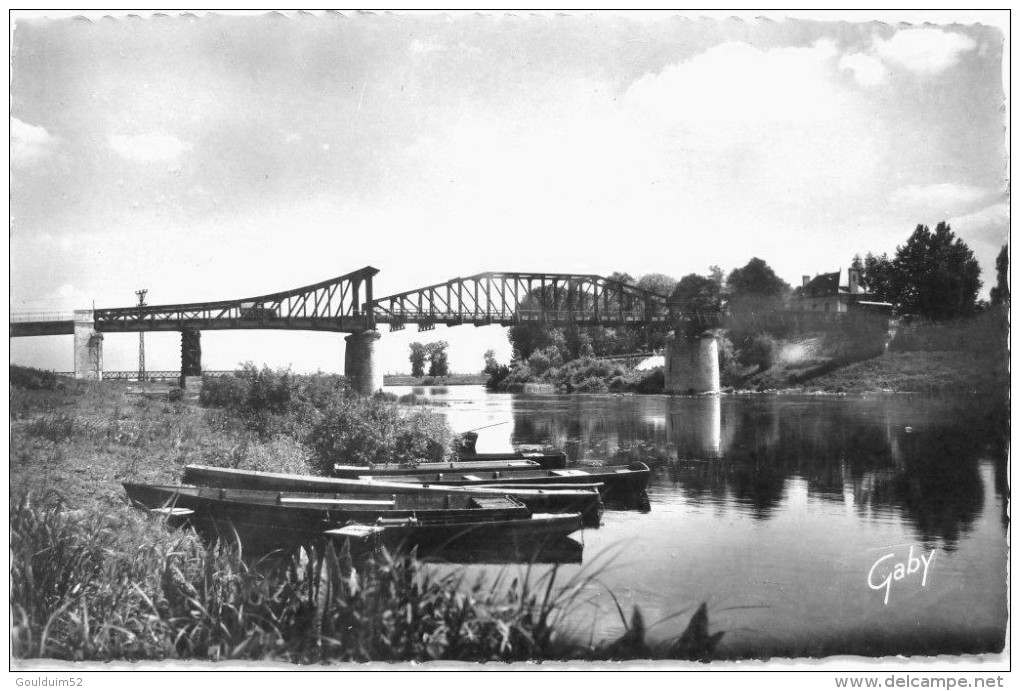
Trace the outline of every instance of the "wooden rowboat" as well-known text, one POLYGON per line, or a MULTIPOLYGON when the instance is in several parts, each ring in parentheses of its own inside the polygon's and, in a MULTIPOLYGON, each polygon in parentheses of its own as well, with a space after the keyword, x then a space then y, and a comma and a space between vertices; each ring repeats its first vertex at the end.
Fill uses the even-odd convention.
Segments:
MULTIPOLYGON (((609 466, 546 470, 496 470, 489 472, 467 472, 456 469, 449 469, 442 472, 416 472, 403 475, 386 475, 385 480, 401 483, 416 483, 429 486, 434 485, 480 487, 487 486, 510 490, 520 487, 535 486, 576 486, 580 484, 599 484, 602 497, 627 500, 640 497, 646 489, 650 475, 650 468, 640 461, 624 466, 609 466)), ((376 479, 372 474, 364 474, 361 479, 376 479)))
POLYGON ((419 483, 414 484, 390 482, 385 477, 378 480, 346 479, 211 467, 198 465, 187 465, 182 479, 185 484, 201 486, 270 491, 305 492, 334 492, 369 495, 414 494, 436 495, 469 493, 474 496, 503 496, 510 494, 534 513, 581 513, 586 527, 598 527, 601 515, 601 504, 598 486, 590 485, 581 487, 553 485, 549 486, 526 486, 512 490, 500 488, 433 485, 426 487, 419 483))
POLYGON ((355 479, 363 475, 383 476, 390 475, 400 475, 419 472, 441 472, 450 470, 491 472, 495 470, 514 470, 541 469, 541 465, 537 462, 521 458, 504 459, 492 460, 427 462, 414 465, 390 464, 355 465, 339 464, 334 465, 334 476, 338 477, 355 479))
MULTIPOLYGON (((151 511, 168 514, 175 520, 188 522, 210 537, 236 535, 247 549, 262 551, 291 547, 310 541, 323 539, 328 531, 354 524, 367 525, 398 525, 411 521, 416 527, 415 538, 426 542, 424 534, 433 528, 441 541, 478 523, 493 523, 489 536, 499 535, 496 525, 503 521, 518 521, 531 518, 532 512, 511 496, 499 496, 394 494, 388 497, 351 493, 311 493, 122 483, 132 504, 151 511)), ((580 514, 575 518, 580 526, 580 514)))
POLYGON ((523 518, 514 518, 495 521, 451 521, 436 524, 411 518, 401 519, 381 519, 369 524, 352 523, 342 527, 325 531, 328 536, 339 539, 350 539, 362 542, 384 542, 389 545, 436 547, 455 543, 462 546, 476 543, 482 545, 492 544, 515 545, 556 540, 582 528, 581 515, 576 514, 536 514, 523 518))

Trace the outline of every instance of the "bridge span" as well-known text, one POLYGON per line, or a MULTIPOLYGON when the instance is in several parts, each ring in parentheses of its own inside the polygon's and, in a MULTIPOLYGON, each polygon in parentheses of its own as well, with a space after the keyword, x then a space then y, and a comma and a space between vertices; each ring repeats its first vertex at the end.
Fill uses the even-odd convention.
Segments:
MULTIPOLYGON (((182 379, 202 375, 200 335, 205 330, 271 329, 324 331, 346 333, 345 372, 356 389, 368 394, 382 388, 382 374, 374 359, 374 343, 382 336, 376 328, 385 323, 392 332, 413 324, 421 331, 432 329, 438 324, 452 326, 465 324, 510 326, 530 323, 612 327, 625 326, 669 330, 686 323, 696 325, 696 332, 718 324, 719 313, 692 313, 669 301, 669 297, 623 282, 591 274, 487 272, 379 298, 373 295, 373 280, 379 269, 369 266, 350 273, 296 289, 248 298, 223 301, 78 310, 73 313, 11 314, 10 337, 74 334, 76 378, 102 378, 102 342, 104 333, 176 331, 181 332, 182 379)), ((706 344, 685 346, 693 353, 706 344)), ((717 364, 714 385, 707 388, 718 389, 717 364)), ((709 355, 695 355, 698 362, 709 355)))

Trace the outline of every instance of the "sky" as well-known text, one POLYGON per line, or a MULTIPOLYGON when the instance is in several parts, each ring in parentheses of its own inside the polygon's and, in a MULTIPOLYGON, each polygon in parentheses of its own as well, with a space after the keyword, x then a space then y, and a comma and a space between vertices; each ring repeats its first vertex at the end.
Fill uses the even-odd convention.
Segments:
MULTIPOLYGON (((958 22, 880 21, 859 13, 807 19, 703 18, 673 14, 291 14, 47 17, 16 14, 12 34, 10 292, 12 313, 134 305, 136 289, 147 288, 149 304, 234 299, 299 287, 369 266, 379 268, 373 291, 378 297, 488 270, 687 275, 718 265, 728 273, 757 255, 793 286, 807 276, 846 267, 855 254, 893 252, 917 226, 947 220, 980 260, 985 296, 995 280, 994 258, 1008 237, 1003 59, 1004 12, 969 13, 958 22)), ((342 371, 343 336, 325 333, 208 331, 201 337, 205 369, 231 369, 245 361, 303 371, 342 371)), ((384 332, 378 350, 384 372, 408 371, 408 343, 447 340, 454 371, 479 371, 489 347, 505 362, 511 354, 503 328, 463 326, 426 332, 384 332)), ((72 338, 64 336, 10 339, 11 362, 63 371, 73 369, 72 338)), ((137 368, 137 334, 112 334, 105 339, 106 370, 137 368)), ((179 336, 146 335, 148 369, 179 369, 179 336)))

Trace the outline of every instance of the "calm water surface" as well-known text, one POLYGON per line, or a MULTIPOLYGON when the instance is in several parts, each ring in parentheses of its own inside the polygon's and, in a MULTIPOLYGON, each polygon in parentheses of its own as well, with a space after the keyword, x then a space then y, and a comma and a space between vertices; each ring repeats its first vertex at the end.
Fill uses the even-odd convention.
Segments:
MULTIPOLYGON (((850 397, 705 397, 491 394, 480 387, 388 388, 396 394, 412 391, 431 397, 456 432, 504 422, 479 432, 478 451, 504 451, 519 443, 546 443, 564 449, 574 464, 614 464, 642 460, 651 465, 650 511, 606 511, 602 526, 573 536, 584 544, 581 563, 561 565, 557 583, 598 570, 598 582, 586 585, 582 596, 593 604, 577 608, 570 621, 578 638, 599 640, 623 632, 615 602, 628 614, 639 605, 653 641, 677 637, 696 606, 707 602, 711 631, 725 631, 720 653, 740 657, 849 654, 916 655, 977 653, 1002 650, 1007 619, 1006 564, 1007 547, 1006 416, 985 402, 913 395, 850 397), (930 559, 923 587, 923 558, 930 559)), ((500 569, 521 567, 471 565, 467 572, 491 577, 500 569)))

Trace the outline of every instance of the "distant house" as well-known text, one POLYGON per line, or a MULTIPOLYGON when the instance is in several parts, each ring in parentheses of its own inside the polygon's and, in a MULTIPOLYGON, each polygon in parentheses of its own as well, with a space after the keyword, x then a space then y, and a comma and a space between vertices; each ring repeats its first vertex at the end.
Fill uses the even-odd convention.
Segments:
POLYGON ((791 306, 798 311, 844 313, 854 309, 868 309, 890 313, 892 307, 890 303, 873 300, 866 288, 861 282, 860 271, 851 268, 830 273, 819 274, 812 278, 806 275, 802 277, 802 285, 796 292, 791 306))

